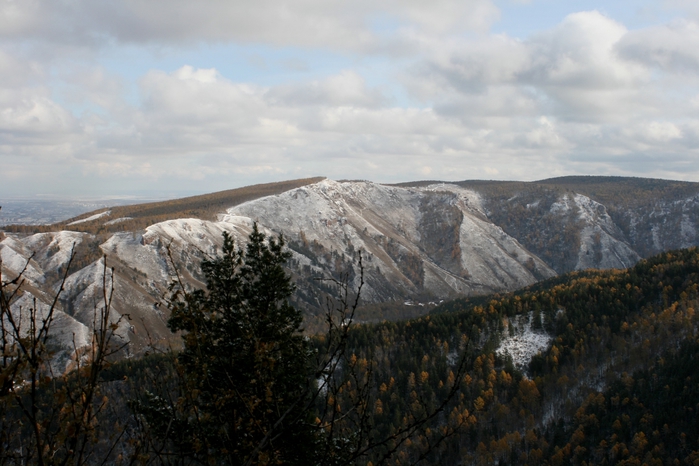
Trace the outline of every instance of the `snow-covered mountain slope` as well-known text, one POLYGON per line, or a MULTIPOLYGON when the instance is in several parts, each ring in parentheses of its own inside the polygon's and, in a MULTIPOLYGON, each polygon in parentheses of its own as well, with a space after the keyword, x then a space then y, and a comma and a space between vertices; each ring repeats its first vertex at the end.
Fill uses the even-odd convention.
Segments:
POLYGON ((579 227, 579 244, 575 269, 580 270, 591 268, 627 268, 639 261, 640 257, 624 240, 624 234, 614 223, 603 205, 581 194, 564 194, 559 201, 553 204, 550 211, 564 214, 572 211, 576 213, 579 227))
MULTIPOLYGON (((109 320, 117 325, 118 340, 128 344, 125 355, 143 353, 150 345, 170 345, 174 340, 166 325, 167 311, 163 303, 169 284, 178 276, 189 286, 202 286, 200 260, 215 255, 222 243, 222 232, 228 231, 242 248, 255 222, 268 234, 283 234, 293 255, 290 265, 298 290, 295 303, 311 314, 323 308, 327 283, 316 278, 347 278, 355 288, 360 281, 356 258, 361 250, 364 269, 363 301, 367 303, 409 299, 444 299, 456 296, 512 290, 565 271, 587 268, 628 267, 640 259, 630 240, 642 230, 638 222, 618 223, 619 210, 612 212, 588 196, 556 188, 513 185, 481 185, 424 183, 411 187, 387 186, 369 182, 342 182, 324 180, 235 205, 220 213, 216 220, 178 218, 153 224, 142 230, 104 234, 114 220, 108 215, 88 217, 91 222, 101 222, 105 230, 96 235, 71 230, 30 235, 0 234, 0 253, 3 275, 11 278, 23 271, 29 295, 48 305, 57 291, 73 250, 75 256, 59 304, 64 345, 72 345, 71 333, 76 335, 76 342, 85 342, 94 321, 94 310, 104 305, 104 287, 114 287, 109 320)), ((696 198, 679 206, 684 216, 678 225, 685 242, 696 243, 696 198)), ((659 245, 666 234, 663 225, 655 225, 659 245)))
POLYGON ((291 242, 302 244, 314 243, 320 252, 308 258, 318 261, 323 252, 335 251, 348 259, 353 251, 364 251, 368 260, 367 265, 390 282, 394 289, 390 296, 382 296, 377 286, 372 283, 373 275, 368 276, 367 296, 375 300, 404 297, 425 291, 443 297, 461 293, 468 294, 514 289, 554 275, 553 271, 498 227, 487 221, 479 205, 477 193, 454 186, 432 186, 422 189, 406 189, 365 182, 339 182, 325 180, 319 183, 295 189, 279 195, 258 199, 232 208, 220 219, 222 223, 235 225, 242 219, 253 219, 274 231, 284 233, 291 242))
POLYGON ((516 185, 496 185, 483 189, 483 205, 489 220, 502 227, 504 231, 518 240, 527 250, 536 255, 557 272, 562 273, 590 268, 624 268, 634 264, 642 257, 633 247, 629 238, 611 216, 606 206, 585 195, 561 189, 535 185, 518 184, 516 185))
POLYGON ((612 217, 624 233, 640 256, 647 257, 667 250, 685 248, 699 244, 699 194, 676 199, 659 199, 650 206, 637 206, 631 209, 626 209, 615 206, 609 209, 612 217))
MULTIPOLYGON (((58 232, 49 234, 40 234, 21 239, 6 236, 0 244, 0 260, 3 283, 10 282, 21 274, 20 290, 12 304, 13 319, 20 330, 21 335, 25 336, 30 332, 32 316, 38 324, 47 319, 57 291, 54 286, 53 279, 58 276, 56 272, 67 265, 73 243, 81 243, 83 234, 71 232, 58 232)), ((59 302, 53 312, 50 338, 48 342, 56 352, 51 362, 53 373, 62 373, 73 365, 74 349, 85 347, 91 343, 90 326, 65 312, 64 306, 59 302)), ((6 319, 6 328, 10 328, 6 319)))

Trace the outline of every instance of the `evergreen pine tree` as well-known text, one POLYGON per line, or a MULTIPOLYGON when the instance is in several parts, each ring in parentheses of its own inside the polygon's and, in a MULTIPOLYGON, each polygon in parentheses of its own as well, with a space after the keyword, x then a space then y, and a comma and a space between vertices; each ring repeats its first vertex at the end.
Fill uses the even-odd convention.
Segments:
POLYGON ((318 431, 310 419, 309 399, 312 385, 309 346, 299 331, 303 316, 287 301, 295 289, 283 267, 291 255, 284 247, 284 238, 266 238, 255 223, 245 251, 236 248, 231 237, 224 232, 222 256, 202 263, 202 270, 206 279, 206 289, 187 293, 180 289, 174 292, 170 301, 171 318, 168 323, 172 331, 183 331, 184 348, 178 357, 183 386, 182 395, 176 406, 167 408, 153 396, 143 412, 156 435, 171 441, 179 457, 211 464, 314 464, 318 431))

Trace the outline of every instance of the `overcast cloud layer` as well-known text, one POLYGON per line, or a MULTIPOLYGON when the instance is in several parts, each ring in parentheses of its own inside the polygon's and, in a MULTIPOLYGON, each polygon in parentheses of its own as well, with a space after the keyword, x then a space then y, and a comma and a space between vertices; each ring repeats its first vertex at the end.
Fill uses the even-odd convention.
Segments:
POLYGON ((623 175, 699 181, 699 8, 694 0, 620 1, 613 12, 606 9, 606 2, 537 0, 389 0, 385 1, 269 0, 0 0, 0 198, 42 195, 178 195, 219 190, 261 182, 311 176, 391 182, 421 179, 535 179, 574 174, 623 175), (563 11, 560 3, 575 5, 575 10, 563 11))

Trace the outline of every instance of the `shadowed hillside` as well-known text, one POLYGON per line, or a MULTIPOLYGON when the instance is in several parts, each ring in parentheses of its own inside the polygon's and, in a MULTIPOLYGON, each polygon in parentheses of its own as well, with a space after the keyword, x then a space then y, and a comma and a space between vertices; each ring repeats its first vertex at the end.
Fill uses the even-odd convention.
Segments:
MULTIPOLYGON (((699 183, 656 179, 594 176, 568 176, 531 182, 470 180, 448 183, 472 190, 480 194, 489 219, 560 273, 592 267, 597 268, 626 267, 633 263, 633 255, 619 248, 610 248, 611 242, 624 243, 640 257, 649 257, 664 251, 697 245, 697 225, 699 221, 699 183), (614 264, 604 258, 622 257, 621 263, 614 264)), ((396 185, 403 187, 424 187, 442 182, 436 181, 421 181, 396 185)))

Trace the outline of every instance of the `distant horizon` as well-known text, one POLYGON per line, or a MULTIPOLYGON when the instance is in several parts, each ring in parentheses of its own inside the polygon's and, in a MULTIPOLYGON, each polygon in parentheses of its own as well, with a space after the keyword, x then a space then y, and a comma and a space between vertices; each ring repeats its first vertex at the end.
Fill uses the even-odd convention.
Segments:
POLYGON ((512 182, 533 183, 566 178, 608 178, 631 179, 641 179, 688 183, 699 183, 699 181, 692 181, 676 179, 638 176, 577 174, 548 177, 532 180, 510 179, 496 179, 476 178, 453 180, 427 178, 390 182, 382 182, 369 179, 337 179, 322 175, 306 177, 293 178, 271 181, 264 181, 208 191, 187 191, 180 192, 170 191, 169 195, 161 191, 153 192, 143 191, 137 194, 122 193, 118 194, 92 195, 66 195, 37 193, 33 197, 27 196, 12 197, 8 196, 0 196, 0 208, 4 203, 13 202, 86 202, 105 203, 109 201, 123 201, 113 205, 121 205, 164 201, 198 196, 259 185, 272 184, 287 181, 311 178, 324 178, 339 182, 368 182, 386 185, 397 185, 432 182, 437 183, 486 182, 512 182))

